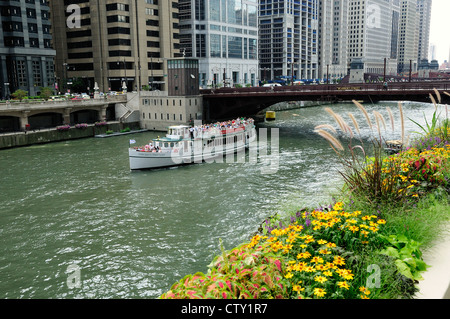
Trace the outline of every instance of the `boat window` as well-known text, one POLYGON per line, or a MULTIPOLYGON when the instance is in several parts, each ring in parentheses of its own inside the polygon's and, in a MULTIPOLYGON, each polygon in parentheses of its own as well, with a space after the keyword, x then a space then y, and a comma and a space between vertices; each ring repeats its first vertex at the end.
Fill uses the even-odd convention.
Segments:
POLYGON ((168 147, 168 143, 166 141, 164 144, 165 149, 166 148, 168 147))
POLYGON ((174 143, 172 143, 174 142, 170 143, 170 147, 173 148, 174 147, 174 143))

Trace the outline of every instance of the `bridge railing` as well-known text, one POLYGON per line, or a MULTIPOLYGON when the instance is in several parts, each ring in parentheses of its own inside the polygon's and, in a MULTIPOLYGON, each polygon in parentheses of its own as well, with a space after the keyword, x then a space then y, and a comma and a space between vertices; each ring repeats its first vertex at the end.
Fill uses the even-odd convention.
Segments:
MULTIPOLYGON (((358 84, 352 83, 354 84, 328 84, 306 85, 293 85, 270 87, 257 87, 235 88, 203 89, 199 93, 203 95, 220 94, 251 93, 264 93, 285 92, 294 91, 298 92, 325 91, 337 91, 335 92, 344 91, 384 91, 386 87, 381 83, 366 83, 358 84)), ((387 88, 390 91, 405 91, 410 90, 421 91, 419 90, 431 91, 435 89, 442 91, 450 91, 450 81, 431 81, 429 82, 389 82, 387 88)))

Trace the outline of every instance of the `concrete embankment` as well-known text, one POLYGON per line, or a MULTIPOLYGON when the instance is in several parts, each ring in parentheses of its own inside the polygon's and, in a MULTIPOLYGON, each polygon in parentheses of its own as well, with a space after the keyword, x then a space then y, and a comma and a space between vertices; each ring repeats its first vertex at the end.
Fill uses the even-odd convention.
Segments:
POLYGON ((0 134, 0 149, 2 149, 39 144, 54 142, 77 139, 83 138, 94 137, 95 135, 104 134, 108 131, 118 132, 125 127, 129 127, 131 130, 140 129, 138 122, 122 124, 117 122, 109 122, 104 125, 97 125, 91 124, 84 128, 76 128, 73 126, 68 130, 58 130, 55 128, 51 128, 39 130, 23 132, 17 132, 0 134))
POLYGON ((448 224, 447 229, 439 239, 435 243, 432 248, 424 251, 423 258, 426 263, 431 266, 423 275, 424 280, 420 281, 418 286, 419 291, 416 295, 416 299, 450 299, 450 224, 448 224))

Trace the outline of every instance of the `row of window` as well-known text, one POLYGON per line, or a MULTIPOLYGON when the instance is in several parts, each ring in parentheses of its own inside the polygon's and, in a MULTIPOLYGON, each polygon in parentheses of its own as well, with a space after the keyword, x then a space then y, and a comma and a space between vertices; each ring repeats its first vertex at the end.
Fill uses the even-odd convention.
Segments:
MULTIPOLYGON (((159 118, 157 113, 154 113, 154 115, 153 119, 156 120, 161 119, 159 120, 165 120, 170 121, 171 119, 171 114, 167 113, 165 113, 166 114, 166 118, 164 119, 164 113, 161 113, 159 118)), ((172 121, 177 121, 177 116, 174 112, 172 119, 172 121)), ((151 120, 152 118, 152 113, 148 113, 148 115, 147 119, 151 120)), ((181 114, 179 114, 179 121, 183 121, 183 115, 181 114)), ((146 113, 143 112, 142 115, 142 119, 146 119, 146 113)))
MULTIPOLYGON (((145 105, 152 105, 156 106, 158 105, 162 106, 163 104, 163 99, 151 99, 145 98, 143 99, 142 100, 142 104, 145 105)), ((189 103, 188 101, 189 106, 196 105, 198 104, 198 100, 196 99, 188 99, 189 103)), ((176 99, 172 99, 171 102, 172 103, 169 103, 169 99, 166 99, 166 106, 169 106, 169 104, 172 104, 172 106, 176 106, 176 99)), ((178 101, 179 106, 182 106, 182 101, 180 98, 178 101)))
MULTIPOLYGON (((23 32, 23 23, 18 21, 3 21, 2 24, 3 32, 23 32)), ((28 27, 28 32, 31 33, 38 33, 38 24, 34 23, 27 23, 28 27)), ((43 34, 50 34, 51 26, 49 25, 45 24, 43 25, 42 26, 42 30, 43 34)))
MULTIPOLYGON (((25 47, 25 41, 24 37, 9 36, 5 36, 4 39, 4 46, 7 47, 25 47)), ((28 46, 30 47, 37 48, 41 47, 41 45, 38 38, 34 38, 30 37, 28 42, 28 46)), ((43 39, 43 43, 42 44, 44 48, 52 48, 51 41, 50 39, 43 39)))
MULTIPOLYGON (((6 17, 21 17, 22 15, 21 8, 17 6, 1 6, 0 9, 1 16, 6 17)), ((37 19, 37 16, 36 9, 32 8, 26 8, 26 17, 30 19, 37 19)), ((41 19, 44 20, 49 20, 50 18, 50 12, 47 10, 41 10, 41 19)))

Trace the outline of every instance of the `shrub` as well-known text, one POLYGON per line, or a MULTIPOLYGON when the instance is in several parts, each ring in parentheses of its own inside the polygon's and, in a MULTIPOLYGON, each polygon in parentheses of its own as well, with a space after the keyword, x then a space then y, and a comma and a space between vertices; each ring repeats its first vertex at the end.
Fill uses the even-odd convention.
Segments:
POLYGON ((160 297, 162 299, 202 299, 206 298, 221 299, 255 299, 276 298, 278 299, 287 297, 287 287, 282 275, 281 262, 276 255, 264 251, 263 247, 253 248, 252 245, 245 244, 226 252, 222 250, 222 255, 215 258, 210 266, 210 270, 206 275, 200 272, 193 275, 188 275, 173 285, 169 291, 160 297))

